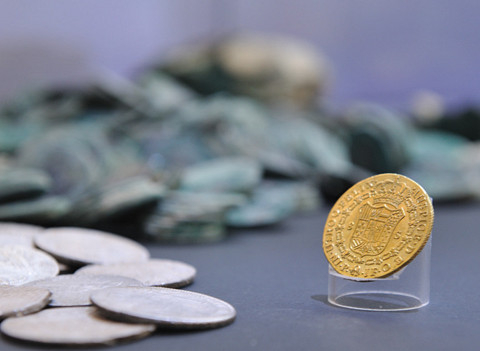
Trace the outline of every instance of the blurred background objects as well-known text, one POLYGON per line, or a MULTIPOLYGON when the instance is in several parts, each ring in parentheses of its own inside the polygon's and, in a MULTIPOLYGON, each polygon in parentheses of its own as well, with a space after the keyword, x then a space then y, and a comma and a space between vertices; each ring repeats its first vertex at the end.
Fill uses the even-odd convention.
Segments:
POLYGON ((65 224, 107 228, 164 241, 201 242, 218 240, 226 236, 227 227, 255 227, 276 224, 297 212, 313 210, 325 202, 335 201, 349 186, 375 173, 400 172, 418 181, 437 202, 480 199, 480 159, 477 155, 480 132, 480 82, 475 75, 480 56, 476 35, 480 26, 474 15, 480 6, 471 0, 458 3, 433 1, 386 3, 379 1, 358 2, 310 1, 192 1, 75 1, 56 3, 41 0, 34 3, 23 1, 3 1, 0 7, 0 171, 0 219, 50 225, 65 224))
POLYGON ((417 90, 430 90, 440 95, 448 106, 477 101, 480 94, 480 83, 475 74, 480 58, 478 39, 479 23, 476 15, 480 10, 478 2, 470 0, 456 2, 427 0, 392 3, 376 0, 361 2, 356 1, 302 0, 295 2, 280 0, 254 1, 214 0, 144 1, 137 3, 122 0, 53 2, 49 1, 5 0, 0 4, 0 67, 2 96, 32 84, 40 84, 41 72, 32 73, 35 67, 49 76, 59 69, 83 72, 84 65, 107 68, 119 74, 130 76, 147 64, 171 51, 178 45, 244 31, 275 33, 306 41, 322 52, 334 64, 335 82, 329 95, 329 101, 336 104, 345 104, 355 100, 369 100, 395 107, 406 106, 417 90))

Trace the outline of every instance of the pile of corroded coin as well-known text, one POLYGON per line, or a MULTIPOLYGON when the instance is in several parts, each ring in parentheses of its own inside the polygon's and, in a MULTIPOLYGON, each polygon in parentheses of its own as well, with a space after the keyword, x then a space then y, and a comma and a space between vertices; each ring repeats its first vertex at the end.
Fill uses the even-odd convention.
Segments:
POLYGON ((186 263, 172 260, 151 258, 147 249, 135 241, 109 233, 96 230, 68 227, 46 229, 36 226, 12 223, 0 223, 0 319, 4 319, 0 327, 2 333, 14 339, 43 344, 80 346, 107 345, 138 339, 149 335, 159 328, 200 329, 220 327, 232 323, 237 313, 231 305, 219 299, 199 293, 175 289, 192 283, 196 275, 196 268, 186 263), (69 273, 58 275, 61 271, 69 273))
POLYGON ((333 71, 322 54, 295 40, 256 34, 229 36, 188 45, 143 66, 135 77, 125 78, 99 74, 81 86, 45 87, 41 90, 30 91, 0 105, 0 220, 49 226, 73 226, 112 230, 119 233, 128 225, 128 233, 135 233, 135 238, 178 243, 201 243, 221 240, 227 236, 230 228, 253 228, 274 225, 297 213, 318 208, 325 200, 332 203, 357 182, 379 173, 401 173, 421 184, 435 201, 480 200, 480 109, 477 103, 458 110, 445 110, 442 98, 429 92, 416 95, 412 109, 397 109, 366 101, 340 106, 327 100, 333 71))

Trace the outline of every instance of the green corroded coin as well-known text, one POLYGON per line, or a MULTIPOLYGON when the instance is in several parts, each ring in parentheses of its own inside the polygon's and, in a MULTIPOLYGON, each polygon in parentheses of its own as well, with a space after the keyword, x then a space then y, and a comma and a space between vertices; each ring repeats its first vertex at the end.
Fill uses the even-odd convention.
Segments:
POLYGON ((156 241, 163 242, 183 244, 189 244, 215 242, 224 239, 227 233, 225 223, 221 220, 184 220, 180 221, 167 218, 157 217, 153 216, 145 222, 145 228, 144 228, 148 238, 156 241))
POLYGON ((432 198, 437 202, 470 199, 474 198, 478 195, 477 185, 480 180, 480 175, 478 163, 474 162, 475 158, 470 156, 468 160, 464 160, 469 151, 470 143, 464 138, 454 134, 444 132, 432 131, 417 131, 409 144, 409 148, 412 160, 410 164, 404 169, 404 174, 410 177, 421 184, 432 198))
POLYGON ((345 122, 348 126, 349 138, 348 142, 350 151, 350 155, 353 163, 376 173, 389 172, 397 172, 409 162, 408 145, 410 139, 411 127, 406 121, 404 117, 392 111, 377 105, 372 104, 362 103, 351 107, 346 113, 345 122))
POLYGON ((165 188, 161 185, 150 180, 144 177, 136 177, 110 185, 104 188, 98 205, 99 217, 103 219, 117 217, 149 207, 155 206, 165 193, 165 188))
POLYGON ((185 212, 189 212, 189 209, 193 209, 200 215, 203 208, 205 213, 208 213, 212 210, 218 209, 220 211, 224 210, 244 204, 248 201, 247 196, 238 193, 226 192, 208 192, 186 191, 179 190, 181 191, 171 191, 161 207, 161 212, 175 212, 182 213, 185 208, 185 212))
POLYGON ((146 177, 139 176, 109 183, 88 192, 87 192, 78 199, 70 215, 72 221, 77 221, 88 224, 100 222, 105 222, 125 219, 130 220, 136 216, 144 216, 153 210, 164 195, 166 191, 165 187, 159 183, 153 181, 146 177))
POLYGON ((194 98, 195 94, 185 86, 181 85, 178 81, 167 75, 157 71, 155 74, 144 74, 140 79, 139 83, 144 93, 153 105, 156 111, 164 113, 166 112, 173 111, 181 106, 181 105, 194 98))
POLYGON ((41 170, 33 169, 9 168, 0 172, 0 202, 6 202, 32 198, 36 197, 45 193, 51 188, 51 179, 46 173, 41 170))
POLYGON ((216 241, 223 239, 226 233, 224 218, 225 213, 230 209, 248 202, 246 196, 232 193, 176 191, 168 195, 156 212, 147 218, 144 224, 144 228, 148 237, 154 240, 181 243, 196 243, 216 241))
POLYGON ((96 124, 84 124, 80 125, 72 125, 62 128, 54 128, 43 136, 33 140, 25 145, 19 153, 19 161, 22 166, 35 167, 43 170, 48 173, 52 180, 52 186, 51 193, 63 195, 74 199, 93 186, 100 184, 107 174, 112 163, 115 159, 108 143, 102 127, 96 124))
POLYGON ((262 169, 258 163, 250 159, 227 158, 223 159, 218 159, 204 162, 186 169, 181 178, 180 183, 180 189, 194 191, 248 191, 258 184, 261 178, 262 169))
POLYGON ((58 196, 47 196, 38 198, 30 200, 26 200, 7 203, 0 205, 0 221, 10 221, 25 222, 39 224, 51 224, 59 221, 71 210, 71 201, 64 197, 58 196))
POLYGON ((228 226, 235 227, 255 227, 275 224, 285 219, 290 215, 295 212, 300 204, 300 200, 294 190, 284 185, 263 184, 254 191, 250 201, 245 205, 229 210, 226 216, 226 222, 228 226))
POLYGON ((318 209, 320 205, 321 201, 317 187, 312 182, 302 181, 276 180, 277 181, 270 180, 268 181, 264 181, 258 189, 258 192, 266 192, 266 197, 270 196, 277 199, 281 196, 285 197, 285 202, 293 202, 295 205, 295 212, 306 212, 318 209))

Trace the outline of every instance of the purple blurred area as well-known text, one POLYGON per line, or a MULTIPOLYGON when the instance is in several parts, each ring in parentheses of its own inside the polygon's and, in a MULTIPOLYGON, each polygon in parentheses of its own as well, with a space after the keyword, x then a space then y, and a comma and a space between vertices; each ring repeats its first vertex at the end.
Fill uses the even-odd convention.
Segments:
POLYGON ((127 76, 131 76, 179 44, 206 39, 240 31, 254 31, 283 34, 310 42, 330 59, 335 71, 335 83, 328 99, 335 105, 344 106, 356 100, 368 100, 401 108, 409 105, 412 97, 418 90, 431 90, 444 98, 447 105, 452 107, 467 103, 478 103, 480 96, 479 64, 480 60, 480 2, 472 0, 447 1, 439 0, 394 1, 366 0, 362 1, 304 0, 243 0, 233 1, 211 0, 141 1, 107 0, 98 1, 86 0, 57 1, 37 0, 2 0, 0 4, 0 101, 26 90, 56 83, 77 82, 90 79, 102 68, 127 76))

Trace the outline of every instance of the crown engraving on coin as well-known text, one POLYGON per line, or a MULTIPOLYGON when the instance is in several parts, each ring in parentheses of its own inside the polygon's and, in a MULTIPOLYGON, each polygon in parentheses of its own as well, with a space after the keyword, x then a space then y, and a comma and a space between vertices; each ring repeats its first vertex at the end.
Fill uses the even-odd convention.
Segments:
POLYGON ((428 241, 433 224, 433 209, 430 199, 424 189, 414 181, 404 176, 396 174, 380 174, 361 181, 353 186, 342 195, 331 209, 324 229, 323 244, 324 253, 331 266, 339 273, 346 276, 366 279, 383 278, 396 272, 408 264, 423 248, 428 241))

